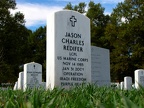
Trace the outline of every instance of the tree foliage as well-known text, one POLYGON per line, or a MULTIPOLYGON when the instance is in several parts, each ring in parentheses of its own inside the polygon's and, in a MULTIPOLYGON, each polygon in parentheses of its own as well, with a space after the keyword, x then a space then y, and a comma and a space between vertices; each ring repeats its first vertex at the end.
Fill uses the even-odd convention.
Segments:
POLYGON ((5 82, 5 79, 4 81, 3 77, 8 76, 6 77, 10 79, 7 81, 12 81, 17 78, 18 77, 16 77, 19 71, 18 67, 23 61, 24 56, 25 58, 25 53, 27 53, 25 47, 26 42, 27 44, 27 38, 29 34, 29 32, 24 25, 24 15, 19 12, 18 12, 14 15, 13 16, 10 12, 10 9, 15 9, 16 5, 15 1, 13 0, 1 0, 0 3, 0 55, 0 67, 1 65, 0 73, 2 78, 1 79, 0 77, 0 82, 5 82))
POLYGON ((127 0, 123 2, 118 4, 117 6, 113 11, 111 15, 111 22, 107 25, 105 35, 107 39, 109 42, 111 50, 111 74, 117 76, 115 77, 111 77, 119 80, 123 80, 123 76, 134 76, 134 70, 140 68, 144 68, 144 57, 142 56, 144 53, 144 46, 143 44, 144 40, 143 36, 144 32, 144 15, 142 14, 144 11, 144 7, 143 2, 140 1, 142 0, 137 1, 133 0, 127 0))
POLYGON ((102 4, 97 3, 99 4, 96 4, 92 1, 90 1, 88 6, 88 10, 86 14, 86 16, 90 19, 91 27, 91 44, 95 46, 104 47, 107 47, 105 46, 106 44, 106 43, 103 37, 104 37, 105 28, 109 20, 109 16, 104 14, 104 8, 100 5, 102 4))
POLYGON ((86 11, 85 10, 86 6, 85 2, 82 2, 77 5, 73 6, 72 5, 70 2, 64 7, 64 9, 78 11, 80 13, 85 13, 86 11))

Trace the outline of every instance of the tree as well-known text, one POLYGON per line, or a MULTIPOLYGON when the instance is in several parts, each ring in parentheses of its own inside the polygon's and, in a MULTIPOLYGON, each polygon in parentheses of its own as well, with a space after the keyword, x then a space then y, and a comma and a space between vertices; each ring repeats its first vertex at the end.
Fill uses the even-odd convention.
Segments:
POLYGON ((144 40, 143 36, 144 30, 144 20, 143 22, 144 15, 142 14, 144 11, 144 7, 143 2, 140 1, 142 0, 137 1, 133 0, 126 0, 123 2, 119 3, 115 9, 114 9, 112 14, 111 15, 111 20, 109 24, 107 25, 105 34, 106 38, 109 42, 109 45, 111 49, 111 69, 112 75, 116 75, 117 76, 113 77, 113 80, 119 80, 119 81, 123 80, 123 77, 126 76, 130 76, 134 77, 134 70, 139 68, 143 68, 144 64, 144 57, 142 56, 144 53, 144 46, 143 44, 144 40))
POLYGON ((81 13, 85 13, 86 11, 85 12, 86 4, 83 2, 79 3, 78 5, 72 6, 71 2, 70 4, 69 2, 64 8, 65 9, 77 11, 81 13))
POLYGON ((90 18, 91 26, 91 44, 95 46, 104 47, 106 47, 106 41, 104 39, 104 34, 105 28, 109 20, 109 16, 104 14, 104 8, 100 5, 102 4, 96 4, 92 1, 90 1, 88 6, 88 10, 86 14, 87 17, 90 18))
POLYGON ((24 16, 22 13, 18 12, 16 14, 12 15, 10 12, 11 9, 15 9, 16 7, 16 5, 15 0, 0 0, 0 41, 1 61, 0 68, 1 66, 0 73, 0 74, 7 77, 5 80, 1 79, 0 82, 7 82, 5 81, 13 82, 15 81, 18 75, 19 70, 19 66, 23 61, 24 56, 25 58, 26 51, 26 47, 25 45, 28 41, 29 32, 24 25, 25 21, 24 20, 24 16))

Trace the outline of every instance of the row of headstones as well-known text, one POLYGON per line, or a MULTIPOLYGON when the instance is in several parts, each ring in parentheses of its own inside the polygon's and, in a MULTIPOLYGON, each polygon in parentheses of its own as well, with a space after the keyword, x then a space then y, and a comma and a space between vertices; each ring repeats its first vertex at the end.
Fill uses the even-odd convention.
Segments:
POLYGON ((24 71, 19 73, 18 81, 16 82, 15 83, 14 88, 12 89, 17 90, 24 90, 24 91, 29 88, 29 89, 33 88, 37 88, 42 87, 40 88, 45 88, 45 84, 47 83, 43 82, 42 81, 42 65, 34 62, 30 63, 28 63, 24 65, 24 71))
MULTIPOLYGON (((107 49, 102 48, 93 46, 91 48, 91 60, 92 58, 91 65, 91 83, 92 83, 98 86, 110 86, 110 65, 109 54, 109 50, 107 49)), ((45 88, 46 88, 46 82, 42 82, 42 65, 37 63, 31 62, 33 63, 28 63, 24 65, 24 72, 20 72, 19 75, 18 81, 15 83, 14 90, 21 89, 26 90, 28 88, 32 88, 41 86, 45 88)), ((77 74, 81 73, 79 72, 75 73, 77 74)))
POLYGON ((132 82, 132 78, 128 76, 126 77, 124 77, 124 81, 120 82, 120 84, 118 85, 118 89, 119 87, 122 91, 124 89, 125 90, 129 90, 133 88, 137 89, 141 89, 139 88, 144 87, 144 70, 142 69, 138 69, 134 71, 135 79, 134 85, 132 82))
MULTIPOLYGON (((18 81, 15 83, 14 90, 20 89, 25 91, 28 88, 41 87, 46 88, 46 83, 44 82, 42 82, 42 66, 40 64, 32 62, 33 63, 28 63, 24 65, 24 72, 20 72, 19 75, 18 81)), ((142 69, 137 69, 139 70, 135 70, 135 83, 136 84, 132 85, 132 78, 130 77, 124 77, 124 82, 121 82, 120 84, 120 88, 123 89, 128 90, 132 88, 132 87, 138 89, 141 85, 143 88, 144 84, 144 70, 142 69)), ((98 65, 94 64, 92 65, 92 69, 95 69, 93 72, 92 70, 92 77, 91 75, 92 81, 92 83, 98 86, 104 86, 104 85, 108 86, 110 83, 110 78, 107 78, 104 76, 108 75, 108 72, 104 74, 105 71, 99 70, 100 73, 99 74, 101 73, 101 75, 99 76, 96 75, 98 70, 93 67, 93 65, 96 66, 98 65)), ((103 63, 100 59, 98 60, 98 59, 96 60, 100 62, 103 63)), ((99 52, 98 49, 99 49, 100 50, 98 47, 97 51, 99 52)), ((102 52, 101 56, 103 54, 102 52)), ((103 50, 102 48, 101 51, 102 50, 103 50)))

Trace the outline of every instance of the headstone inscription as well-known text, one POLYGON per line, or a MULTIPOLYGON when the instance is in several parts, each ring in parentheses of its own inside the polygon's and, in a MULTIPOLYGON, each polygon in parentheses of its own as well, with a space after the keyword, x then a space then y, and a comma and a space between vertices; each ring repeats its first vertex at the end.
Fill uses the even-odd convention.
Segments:
POLYGON ((47 20, 47 67, 46 84, 46 88, 48 89, 52 89, 55 87, 68 88, 68 89, 74 86, 78 86, 84 83, 90 83, 91 81, 91 57, 90 36, 90 19, 85 16, 77 12, 69 10, 63 10, 65 11, 60 11, 53 14, 50 18, 50 15, 47 20))
POLYGON ((111 85, 110 72, 110 61, 109 50, 107 49, 102 48, 94 46, 91 46, 91 77, 92 83, 98 86, 109 86, 111 85))
POLYGON ((40 85, 42 81, 42 65, 34 62, 30 62, 32 63, 28 63, 24 65, 24 92, 28 87, 29 89, 36 88, 40 87, 40 85))
POLYGON ((21 72, 19 73, 18 84, 18 89, 22 90, 23 88, 23 76, 24 78, 23 72, 21 72))
POLYGON ((126 77, 124 77, 124 90, 130 90, 132 87, 132 78, 128 76, 126 77))
POLYGON ((144 69, 137 69, 137 71, 136 69, 134 73, 135 75, 135 88, 138 89, 141 87, 144 87, 144 69))

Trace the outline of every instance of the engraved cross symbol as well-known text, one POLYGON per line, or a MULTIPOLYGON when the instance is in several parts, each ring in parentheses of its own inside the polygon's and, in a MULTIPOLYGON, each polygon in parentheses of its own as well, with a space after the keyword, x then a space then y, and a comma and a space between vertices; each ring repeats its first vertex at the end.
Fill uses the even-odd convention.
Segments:
POLYGON ((72 27, 75 27, 75 23, 77 22, 77 18, 76 20, 75 16, 71 16, 70 19, 72 27))

